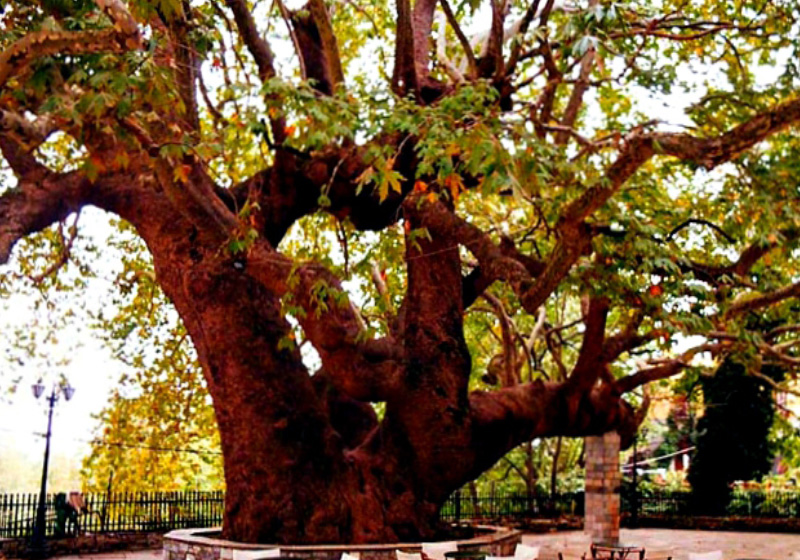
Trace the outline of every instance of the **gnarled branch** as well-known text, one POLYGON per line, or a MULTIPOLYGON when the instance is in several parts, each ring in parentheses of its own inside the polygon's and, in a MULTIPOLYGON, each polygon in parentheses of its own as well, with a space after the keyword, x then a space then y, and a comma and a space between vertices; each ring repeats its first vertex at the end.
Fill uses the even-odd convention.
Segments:
POLYGON ((328 376, 338 389, 352 398, 363 401, 382 401, 388 399, 397 381, 398 363, 402 356, 401 348, 392 339, 368 339, 364 330, 338 279, 323 266, 312 263, 298 265, 293 260, 270 248, 267 243, 257 241, 243 262, 245 272, 260 282, 277 296, 288 296, 290 304, 304 310, 296 316, 308 339, 318 352, 328 376))
POLYGON ((16 188, 0 196, 0 264, 5 264, 8 260, 15 244, 25 236, 42 230, 54 223, 64 220, 68 215, 81 209, 87 202, 92 185, 79 171, 65 174, 50 173, 31 179, 22 180, 16 188))
POLYGON ((102 52, 126 52, 141 47, 141 40, 138 25, 121 0, 96 0, 98 7, 106 13, 114 24, 114 28, 91 31, 81 31, 77 32, 45 30, 30 33, 19 39, 0 54, 0 88, 4 88, 8 80, 37 59, 46 56, 61 54, 79 55, 102 52))

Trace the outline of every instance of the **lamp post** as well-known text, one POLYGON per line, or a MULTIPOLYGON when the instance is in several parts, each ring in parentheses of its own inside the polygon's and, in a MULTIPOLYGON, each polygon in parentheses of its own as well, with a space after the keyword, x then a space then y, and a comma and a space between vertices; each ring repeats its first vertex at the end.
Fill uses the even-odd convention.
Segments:
POLYGON ((634 437, 633 448, 633 468, 632 475, 633 495, 632 506, 633 504, 631 519, 631 524, 633 528, 637 528, 638 526, 639 503, 637 474, 638 452, 638 442, 639 436, 638 430, 634 437))
MULTIPOLYGON (((32 548, 40 552, 44 547, 46 524, 46 513, 45 509, 46 503, 47 479, 50 448, 50 441, 52 430, 52 422, 54 406, 62 394, 68 402, 74 394, 75 389, 67 383, 53 385, 50 396, 46 397, 49 404, 45 451, 44 458, 41 484, 36 517, 32 541, 32 548)), ((44 393, 46 388, 40 379, 37 383, 32 386, 33 394, 36 399, 40 398, 44 393)))

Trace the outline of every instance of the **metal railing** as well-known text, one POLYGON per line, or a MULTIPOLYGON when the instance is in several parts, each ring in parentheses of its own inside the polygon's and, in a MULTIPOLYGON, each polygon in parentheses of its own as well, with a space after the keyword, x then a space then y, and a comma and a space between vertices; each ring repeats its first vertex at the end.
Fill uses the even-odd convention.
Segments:
MULTIPOLYGON (((186 492, 146 492, 84 495, 85 509, 79 513, 67 505, 63 495, 48 494, 46 502, 46 536, 50 538, 78 534, 135 532, 164 532, 180 528, 217 526, 221 524, 224 510, 224 495, 223 491, 209 492, 190 491, 186 492)), ((468 521, 550 519, 566 516, 582 516, 584 512, 584 492, 567 492, 554 495, 528 495, 524 493, 501 493, 474 496, 465 491, 458 491, 448 499, 441 510, 441 518, 446 521, 468 521)), ((781 519, 800 518, 800 491, 753 491, 735 490, 726 509, 713 515, 721 516, 781 519)), ((707 512, 696 507, 688 491, 642 491, 633 495, 631 487, 623 486, 620 512, 631 515, 636 507, 639 517, 677 517, 708 516, 707 512)), ((38 500, 37 494, 0 494, 0 538, 28 538, 32 536, 38 500)))
POLYGON ((699 504, 694 501, 690 492, 684 491, 658 491, 654 492, 642 491, 635 496, 629 491, 623 491, 621 509, 625 513, 632 513, 638 502, 638 514, 644 516, 682 516, 686 517, 699 516, 771 518, 793 518, 800 517, 800 492, 790 491, 766 491, 736 490, 732 493, 730 501, 724 509, 711 512, 703 504, 699 504))
MULTIPOLYGON (((180 528, 221 525, 224 508, 224 493, 220 491, 214 492, 190 492, 145 492, 84 495, 85 508, 79 513, 65 502, 64 498, 57 499, 58 494, 48 494, 46 498, 46 515, 45 536, 52 537, 90 533, 159 532, 180 528)), ((0 494, 0 538, 27 538, 32 536, 39 496, 35 494, 0 494)))
POLYGON ((582 492, 559 493, 552 498, 547 495, 529 495, 521 493, 498 494, 478 496, 473 496, 466 492, 462 491, 452 495, 443 506, 440 514, 443 520, 450 521, 473 520, 486 520, 508 518, 550 518, 566 515, 583 515, 584 500, 582 492))

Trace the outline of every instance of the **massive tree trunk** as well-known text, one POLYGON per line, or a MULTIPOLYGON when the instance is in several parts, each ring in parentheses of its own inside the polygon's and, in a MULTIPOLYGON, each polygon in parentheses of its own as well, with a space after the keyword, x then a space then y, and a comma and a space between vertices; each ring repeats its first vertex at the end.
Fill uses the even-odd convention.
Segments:
MULTIPOLYGON (((129 191, 115 191, 103 198, 101 190, 94 201, 133 222, 152 253, 158 281, 180 314, 197 350, 216 413, 224 457, 226 484, 225 537, 241 541, 294 543, 407 541, 431 538, 441 529, 437 513, 447 497, 525 439, 553 433, 599 433, 634 420, 629 407, 618 398, 595 398, 586 406, 584 393, 560 384, 537 384, 511 387, 498 393, 467 393, 472 362, 463 336, 464 301, 460 253, 442 236, 407 244, 408 288, 394 335, 361 361, 353 358, 352 339, 329 331, 332 324, 347 332, 353 312, 346 306, 321 314, 309 313, 300 321, 320 353, 324 368, 311 376, 295 346, 284 344, 292 331, 281 308, 281 296, 287 282, 262 281, 269 259, 253 254, 249 259, 220 253, 221 236, 198 229, 189 218, 173 210, 158 193, 141 193, 135 205, 129 191), (384 419, 380 423, 368 402, 378 400, 387 402, 384 419), (390 342, 394 350, 379 353, 390 342)), ((316 271, 301 271, 293 300, 303 305, 316 271)), ((422 226, 425 217, 411 200, 403 210, 413 227, 422 226)), ((273 280, 282 270, 271 270, 273 280)))

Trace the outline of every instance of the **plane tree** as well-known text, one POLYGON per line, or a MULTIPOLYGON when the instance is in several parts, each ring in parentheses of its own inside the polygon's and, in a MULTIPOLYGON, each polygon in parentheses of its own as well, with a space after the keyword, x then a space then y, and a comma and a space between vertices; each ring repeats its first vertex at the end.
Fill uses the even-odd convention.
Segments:
POLYGON ((59 275, 96 257, 120 255, 129 274, 118 285, 126 295, 157 287, 173 305, 202 370, 218 424, 227 487, 224 532, 228 538, 254 542, 369 542, 427 538, 437 531, 437 513, 447 496, 522 442, 545 436, 581 436, 617 430, 630 442, 648 399, 627 396, 706 360, 736 354, 756 376, 765 360, 793 367, 797 283, 794 255, 798 233, 798 6, 792 1, 616 2, 369 0, 250 3, 245 0, 11 0, 3 5, 0 40, 0 148, 7 170, 0 192, 0 263, 9 263, 3 289, 60 289, 59 275), (121 236, 135 235, 145 246, 153 271, 124 257, 136 247, 111 243, 80 255, 81 211, 90 205, 114 215, 121 236), (785 326, 767 331, 752 329, 751 314, 774 316, 785 326), (489 312, 496 341, 487 344, 480 325, 489 312))

